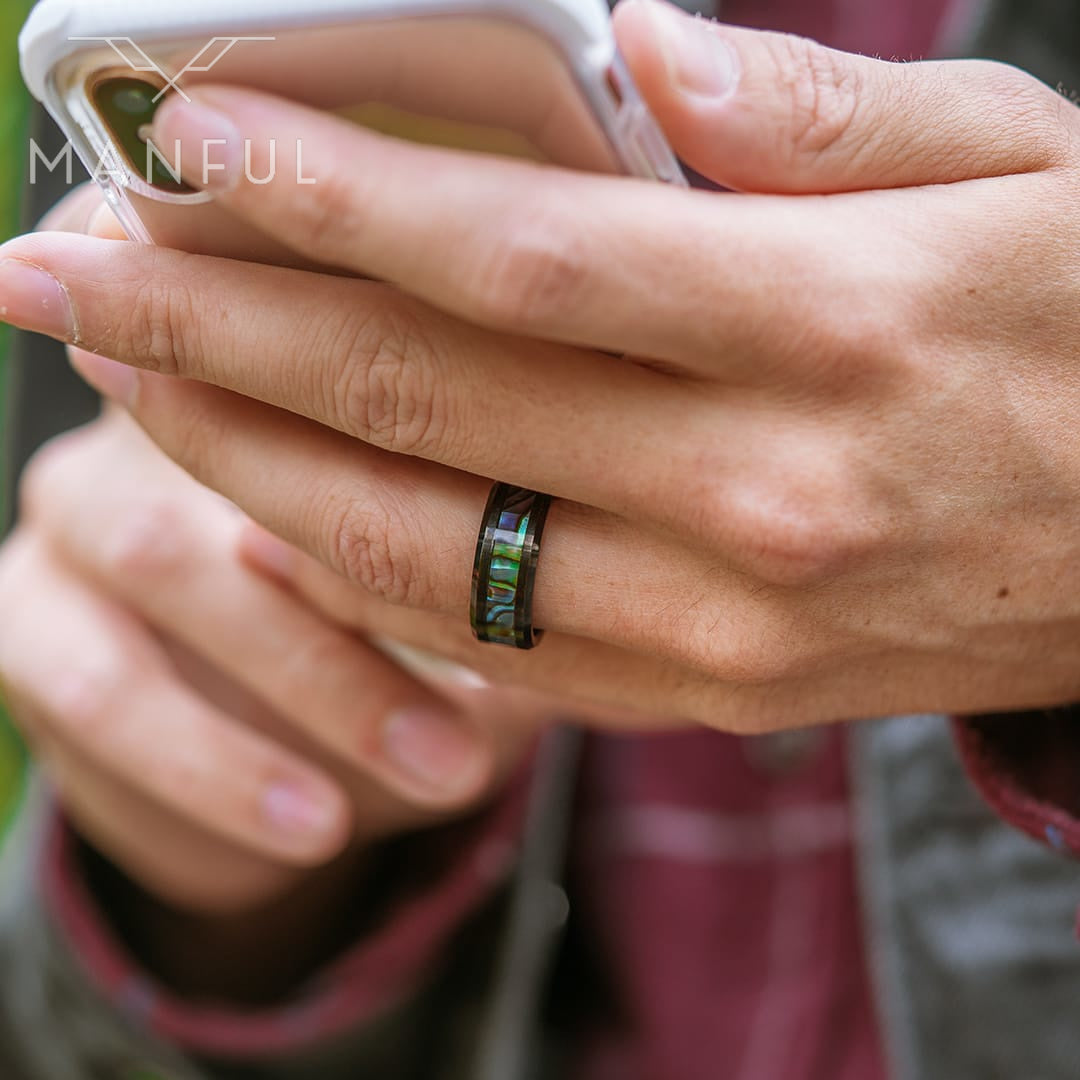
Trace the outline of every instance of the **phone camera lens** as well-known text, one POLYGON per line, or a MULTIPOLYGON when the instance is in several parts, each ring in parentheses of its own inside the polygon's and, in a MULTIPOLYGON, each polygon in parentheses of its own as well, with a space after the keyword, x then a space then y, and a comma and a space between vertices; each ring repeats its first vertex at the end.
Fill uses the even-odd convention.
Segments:
POLYGON ((138 117, 146 117, 152 115, 156 108, 153 98, 155 91, 151 86, 143 84, 138 86, 121 89, 114 94, 112 101, 116 109, 125 114, 138 117))
POLYGON ((193 192, 179 177, 177 166, 168 165, 148 142, 157 108, 168 98, 161 87, 153 82, 126 75, 109 74, 96 80, 90 87, 90 97, 108 131, 113 146, 121 155, 132 173, 160 191, 176 194, 188 194, 193 192))

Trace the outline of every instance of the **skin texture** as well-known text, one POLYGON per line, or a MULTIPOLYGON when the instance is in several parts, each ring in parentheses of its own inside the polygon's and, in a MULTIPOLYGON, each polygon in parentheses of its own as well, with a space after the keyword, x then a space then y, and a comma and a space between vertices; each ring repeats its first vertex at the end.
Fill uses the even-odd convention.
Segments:
POLYGON ((243 90, 204 88, 194 108, 175 101, 158 114, 159 143, 225 137, 224 164, 238 165, 239 134, 252 141, 255 176, 272 135, 284 156, 300 134, 313 186, 297 187, 286 159, 275 182, 254 188, 226 168, 209 176, 222 207, 315 260, 375 281, 45 236, 16 241, 2 252, 55 275, 73 304, 58 335, 132 367, 79 355, 78 369, 119 401, 182 466, 356 586, 360 624, 383 604, 428 614, 381 624, 507 681, 564 686, 585 702, 642 707, 743 731, 911 709, 982 710, 1060 702, 1077 693, 1076 571, 1072 239, 1059 211, 1076 193, 1075 108, 1020 72, 988 63, 891 64, 837 54, 789 37, 712 27, 638 0, 622 9, 618 29, 632 65, 682 155, 741 196, 694 192, 402 144, 243 90), (523 658, 473 647, 463 626, 475 535, 490 475, 556 494, 537 583, 536 622, 550 632, 542 650, 523 658), (706 46, 725 82, 720 94, 703 95, 692 42, 706 46))
MULTIPOLYGON (((1073 356, 1077 239, 1070 215, 1080 177, 1076 108, 1020 72, 988 63, 895 65, 831 52, 799 39, 709 25, 646 0, 628 0, 616 14, 620 42, 641 87, 681 157, 738 195, 688 191, 401 144, 270 98, 224 87, 199 90, 195 108, 170 103, 158 116, 159 143, 225 137, 224 161, 242 162, 241 137, 252 140, 254 175, 266 173, 259 149, 277 138, 281 181, 254 188, 226 172, 209 175, 222 213, 291 247, 303 271, 68 235, 24 237, 0 248, 0 288, 11 321, 73 343, 76 368, 133 417, 171 458, 294 548, 234 518, 230 548, 341 632, 381 633, 464 662, 513 694, 559 687, 565 701, 625 726, 657 727, 657 714, 748 733, 905 710, 990 711, 1074 700, 1080 685, 1077 381, 1073 356), (529 655, 475 644, 465 622, 475 534, 492 476, 555 494, 537 580, 536 621, 549 634, 529 655), (300 134, 312 186, 295 187, 288 151, 300 134)), ((103 632, 102 592, 127 606, 147 602, 122 559, 107 572, 72 555, 83 514, 103 528, 73 479, 50 478, 28 496, 26 524, 0 565, 3 602, 41 612, 42 636, 79 585, 86 612, 64 655, 103 632), (59 558, 69 576, 45 595, 59 558)), ((29 718, 44 711, 59 725, 84 698, 47 699, 59 658, 35 668, 0 638, 0 671, 29 718)), ((337 742, 337 725, 297 715, 319 746, 337 742)), ((327 859, 345 834, 331 831, 294 861, 327 859)), ((172 635, 205 640, 196 627, 167 622, 172 635)), ((244 683, 249 693, 265 684, 256 662, 244 683)), ((172 601, 140 618, 172 620, 172 601)), ((88 753, 84 724, 70 743, 88 753)))

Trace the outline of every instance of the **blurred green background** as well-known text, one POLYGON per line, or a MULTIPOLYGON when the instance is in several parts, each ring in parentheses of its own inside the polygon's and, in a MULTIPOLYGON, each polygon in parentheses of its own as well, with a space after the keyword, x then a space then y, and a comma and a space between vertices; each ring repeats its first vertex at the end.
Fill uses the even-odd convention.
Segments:
MULTIPOLYGON (((0 6, 0 239, 7 239, 15 230, 18 218, 18 204, 22 186, 27 98, 23 88, 18 66, 16 40, 27 6, 18 0, 5 0, 0 6)), ((0 364, 6 350, 8 335, 6 330, 0 330, 0 364)), ((3 392, 3 380, 0 380, 0 396, 3 392)))
POLYGON ((5 0, 0 7, 0 148, 0 229, 6 237, 13 229, 17 213, 16 206, 22 178, 22 136, 25 122, 26 100, 18 67, 16 43, 17 34, 28 6, 17 0, 5 0))
MULTIPOLYGON (((19 72, 16 43, 17 33, 30 6, 29 0, 0 0, 0 239, 6 239, 16 231, 23 180, 26 145, 26 124, 28 103, 19 72)), ((24 754, 10 726, 6 723, 0 702, 0 840, 6 830, 22 788, 21 780, 24 772, 24 754)), ((3 424, 6 378, 6 355, 10 334, 0 325, 0 424, 3 424)), ((0 506, 8 494, 0 487, 0 506)), ((0 469, 0 486, 5 472, 0 469)))

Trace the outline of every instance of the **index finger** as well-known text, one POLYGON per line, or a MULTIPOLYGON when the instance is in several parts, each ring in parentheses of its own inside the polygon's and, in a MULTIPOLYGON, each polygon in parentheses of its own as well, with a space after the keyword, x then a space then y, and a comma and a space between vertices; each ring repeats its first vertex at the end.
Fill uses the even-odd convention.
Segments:
POLYGON ((382 279, 470 321, 519 334, 681 362, 715 347, 717 331, 700 313, 703 281, 717 301, 708 305, 725 316, 761 309, 760 288, 749 288, 747 267, 766 265, 769 279, 779 290, 806 261, 791 257, 793 250, 809 242, 808 259, 819 245, 791 222, 795 208, 779 198, 740 196, 737 214, 723 198, 622 177, 588 175, 520 161, 414 145, 372 133, 336 117, 245 89, 198 89, 196 102, 170 100, 159 112, 153 137, 159 145, 180 146, 179 162, 186 177, 197 185, 206 179, 221 204, 315 261, 382 279), (202 176, 203 142, 222 166, 202 176), (658 313, 657 296, 681 298, 658 313), (246 175, 272 178, 257 184, 246 182, 246 175))

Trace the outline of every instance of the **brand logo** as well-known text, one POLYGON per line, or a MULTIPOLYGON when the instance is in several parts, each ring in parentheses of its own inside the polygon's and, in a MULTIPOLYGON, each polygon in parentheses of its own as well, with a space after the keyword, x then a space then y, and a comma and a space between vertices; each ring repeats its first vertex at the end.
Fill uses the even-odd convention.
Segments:
MULTIPOLYGON (((148 103, 144 97, 137 102, 141 113, 145 104, 157 104, 171 89, 188 103, 192 100, 179 83, 188 74, 210 72, 239 44, 250 42, 270 42, 278 40, 272 36, 218 36, 211 38, 179 72, 170 73, 129 36, 80 36, 68 38, 71 42, 106 44, 134 73, 142 75, 155 74, 165 83, 148 103)), ((116 188, 126 188, 135 174, 111 140, 105 140, 97 161, 83 160, 93 179, 116 188)), ((161 165, 175 184, 182 184, 181 148, 179 141, 175 144, 173 160, 169 160, 148 136, 144 138, 141 128, 138 136, 146 146, 146 172, 138 177, 153 187, 161 165)), ((74 147, 69 140, 52 160, 32 138, 29 159, 29 183, 36 186, 39 162, 51 174, 64 165, 66 183, 71 186, 74 175, 74 147)), ((264 185, 275 181, 278 170, 277 139, 270 138, 262 176, 253 173, 251 140, 243 140, 244 175, 250 184, 264 185)), ((211 173, 225 171, 225 164, 211 160, 211 153, 225 142, 219 139, 205 139, 202 148, 201 174, 203 187, 209 186, 211 173)), ((304 176, 302 139, 296 138, 296 184, 307 185, 318 183, 316 178, 304 176)), ((146 94, 154 87, 147 83, 146 94)))
POLYGON ((190 73, 208 73, 238 44, 247 42, 274 41, 274 37, 239 36, 233 37, 214 36, 178 73, 171 74, 153 59, 130 37, 73 37, 68 40, 75 42, 93 42, 107 45, 135 72, 141 74, 156 74, 164 80, 165 84, 152 100, 155 104, 171 89, 187 101, 191 100, 180 85, 180 80, 190 73))

